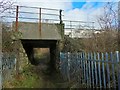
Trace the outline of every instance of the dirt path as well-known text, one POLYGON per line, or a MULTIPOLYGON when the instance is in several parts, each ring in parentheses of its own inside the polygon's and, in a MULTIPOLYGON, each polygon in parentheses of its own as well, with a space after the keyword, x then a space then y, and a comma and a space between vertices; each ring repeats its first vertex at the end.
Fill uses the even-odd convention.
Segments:
POLYGON ((37 74, 41 80, 42 83, 39 83, 43 85, 39 85, 42 87, 40 88, 67 88, 68 87, 68 83, 64 82, 63 78, 62 77, 59 72, 50 72, 49 69, 46 64, 42 63, 41 62, 38 66, 34 66, 33 71, 33 72, 37 74))

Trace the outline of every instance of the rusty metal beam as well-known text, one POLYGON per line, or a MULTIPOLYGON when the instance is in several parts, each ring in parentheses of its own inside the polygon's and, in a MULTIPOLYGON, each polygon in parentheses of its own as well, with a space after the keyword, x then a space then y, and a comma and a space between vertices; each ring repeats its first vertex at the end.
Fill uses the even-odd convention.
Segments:
POLYGON ((17 6, 16 9, 16 20, 15 31, 18 31, 18 14, 19 6, 17 6))
POLYGON ((41 7, 39 10, 39 27, 40 37, 41 35, 41 7))

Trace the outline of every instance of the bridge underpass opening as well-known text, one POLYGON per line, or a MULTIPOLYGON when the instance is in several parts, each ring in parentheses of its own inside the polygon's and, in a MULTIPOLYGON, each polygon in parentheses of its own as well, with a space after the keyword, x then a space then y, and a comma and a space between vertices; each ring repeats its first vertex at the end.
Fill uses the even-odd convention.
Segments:
POLYGON ((58 55, 59 51, 58 53, 57 44, 58 40, 29 40, 31 39, 24 40, 22 39, 21 41, 24 49, 25 49, 26 52, 29 60, 31 63, 31 64, 36 65, 40 64, 37 62, 36 63, 36 58, 34 57, 36 53, 35 54, 36 49, 41 49, 43 48, 46 49, 44 48, 48 49, 49 54, 48 57, 50 57, 49 64, 51 70, 55 70, 56 68, 56 63, 58 55))
POLYGON ((47 65, 50 61, 50 49, 48 48, 33 48, 34 56, 34 58, 38 64, 46 64, 47 65))

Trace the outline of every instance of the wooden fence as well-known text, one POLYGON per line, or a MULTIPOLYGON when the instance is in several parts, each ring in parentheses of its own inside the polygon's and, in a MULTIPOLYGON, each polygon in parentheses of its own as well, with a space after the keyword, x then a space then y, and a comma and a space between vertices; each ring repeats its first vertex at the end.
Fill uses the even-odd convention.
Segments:
POLYGON ((120 54, 117 50, 115 53, 111 52, 112 53, 87 53, 83 52, 75 53, 60 53, 60 66, 61 74, 62 72, 64 78, 70 82, 73 83, 75 87, 86 88, 115 88, 120 90, 120 54))

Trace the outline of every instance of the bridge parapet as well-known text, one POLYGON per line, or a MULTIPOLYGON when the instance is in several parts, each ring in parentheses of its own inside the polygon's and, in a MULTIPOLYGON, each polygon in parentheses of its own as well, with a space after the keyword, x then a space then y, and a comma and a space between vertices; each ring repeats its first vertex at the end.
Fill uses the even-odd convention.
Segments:
MULTIPOLYGON (((17 7, 13 8, 14 15, 9 15, 8 18, 12 18, 12 26, 13 30, 18 31, 20 31, 22 34, 22 39, 55 39, 57 40, 62 39, 64 31, 63 29, 62 18, 63 14, 62 16, 62 10, 56 9, 42 8, 36 7, 20 6, 15 6, 17 7)), ((5 17, 7 17, 6 15, 5 17)), ((10 19, 9 21, 11 21, 10 19)))
MULTIPOLYGON (((18 31, 22 33, 22 37, 19 39, 43 39, 47 40, 45 39, 52 40, 58 40, 62 39, 62 35, 60 26, 62 26, 60 24, 56 23, 52 24, 54 23, 41 23, 41 31, 39 31, 39 28, 38 23, 28 22, 18 22, 19 25, 17 29, 18 29, 18 31)), ((15 23, 13 23, 13 29, 15 29, 15 23)))

